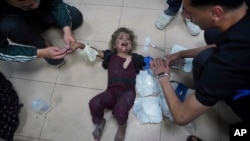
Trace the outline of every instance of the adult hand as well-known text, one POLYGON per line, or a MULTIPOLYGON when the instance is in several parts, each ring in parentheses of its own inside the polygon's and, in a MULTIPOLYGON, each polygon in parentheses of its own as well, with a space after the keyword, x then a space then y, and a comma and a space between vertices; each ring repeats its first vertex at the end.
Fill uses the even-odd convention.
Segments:
POLYGON ((54 59, 59 59, 64 58, 67 54, 67 49, 65 48, 60 48, 53 46, 52 47, 48 47, 43 49, 38 49, 37 52, 37 58, 45 58, 43 57, 47 58, 54 59))
POLYGON ((67 45, 70 45, 71 42, 75 42, 75 39, 72 33, 71 27, 70 26, 66 26, 63 28, 64 36, 64 40, 67 45))
POLYGON ((170 66, 174 65, 177 60, 181 58, 180 53, 181 52, 179 52, 175 53, 166 55, 166 58, 168 62, 169 66, 170 66))
POLYGON ((85 45, 79 42, 70 42, 70 45, 68 45, 65 47, 67 51, 67 54, 70 54, 77 50, 78 48, 83 49, 85 48, 85 45))
POLYGON ((70 42, 70 47, 71 53, 72 53, 79 48, 82 49, 86 48, 84 47, 86 46, 82 43, 78 42, 70 42))
POLYGON ((169 64, 168 60, 166 60, 161 58, 157 58, 153 60, 150 62, 150 64, 151 68, 154 74, 157 75, 160 73, 165 72, 166 72, 168 75, 170 71, 169 68, 169 64))

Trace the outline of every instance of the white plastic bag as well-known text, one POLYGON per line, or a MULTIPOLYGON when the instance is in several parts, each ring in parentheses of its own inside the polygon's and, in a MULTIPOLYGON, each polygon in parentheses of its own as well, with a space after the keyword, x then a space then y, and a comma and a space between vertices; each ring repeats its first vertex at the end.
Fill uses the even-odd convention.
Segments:
MULTIPOLYGON (((160 104, 163 111, 163 115, 168 118, 172 121, 173 121, 173 119, 168 107, 166 100, 166 99, 163 92, 160 92, 159 96, 160 98, 160 104)), ((173 81, 171 81, 171 84, 173 87, 175 91, 179 85, 181 85, 187 89, 185 93, 183 96, 180 96, 180 94, 177 94, 181 100, 182 101, 183 100, 193 92, 194 90, 191 89, 186 87, 186 86, 180 83, 173 81)), ((180 91, 180 93, 184 93, 185 92, 180 91)))
POLYGON ((146 70, 141 70, 137 76, 136 77, 136 88, 141 97, 148 96, 154 94, 160 93, 161 89, 157 80, 150 72, 151 72, 150 68, 149 70, 145 69, 146 70))
POLYGON ((150 96, 148 97, 137 97, 135 100, 133 108, 133 111, 140 124, 151 123, 159 123, 161 122, 163 117, 162 116, 162 111, 159 102, 159 97, 150 96))
MULTIPOLYGON (((173 121, 173 118, 170 112, 169 108, 167 104, 166 99, 163 92, 162 91, 159 95, 160 101, 160 105, 162 109, 163 115, 168 118, 172 121, 173 121)), ((193 122, 191 122, 184 126, 184 127, 190 134, 194 134, 196 130, 196 128, 193 122)), ((182 98, 178 97, 183 100, 193 92, 195 91, 193 90, 188 88, 186 91, 186 92, 185 96, 184 94, 182 98)), ((175 90, 176 90, 179 85, 184 85, 179 83, 172 81, 174 82, 171 82, 172 85, 175 90)), ((182 93, 181 91, 180 93, 182 93)))

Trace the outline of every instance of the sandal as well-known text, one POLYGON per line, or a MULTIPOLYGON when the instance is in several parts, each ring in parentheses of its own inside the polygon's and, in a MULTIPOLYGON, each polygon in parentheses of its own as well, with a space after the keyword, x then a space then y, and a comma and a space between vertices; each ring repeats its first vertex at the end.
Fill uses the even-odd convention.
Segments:
POLYGON ((186 141, 203 141, 201 139, 193 135, 191 135, 187 137, 186 141))

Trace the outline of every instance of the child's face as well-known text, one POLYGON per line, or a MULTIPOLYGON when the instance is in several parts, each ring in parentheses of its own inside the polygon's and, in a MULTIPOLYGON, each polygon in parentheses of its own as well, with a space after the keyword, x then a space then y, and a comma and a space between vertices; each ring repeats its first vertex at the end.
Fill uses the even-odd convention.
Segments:
POLYGON ((132 42, 131 38, 129 34, 124 32, 120 32, 116 39, 114 48, 116 48, 117 52, 120 53, 127 53, 131 52, 132 48, 132 42))

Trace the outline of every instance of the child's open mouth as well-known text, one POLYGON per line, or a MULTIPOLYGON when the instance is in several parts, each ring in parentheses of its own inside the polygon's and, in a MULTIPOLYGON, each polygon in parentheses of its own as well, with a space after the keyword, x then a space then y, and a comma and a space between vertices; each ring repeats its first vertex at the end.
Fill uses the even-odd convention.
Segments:
POLYGON ((123 47, 127 47, 128 45, 128 43, 123 43, 121 44, 123 47))

